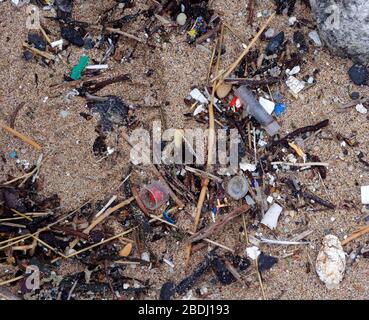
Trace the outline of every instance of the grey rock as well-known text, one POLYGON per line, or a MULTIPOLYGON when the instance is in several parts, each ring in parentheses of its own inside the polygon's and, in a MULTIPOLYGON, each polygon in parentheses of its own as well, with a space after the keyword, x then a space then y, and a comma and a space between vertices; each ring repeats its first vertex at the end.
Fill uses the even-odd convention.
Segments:
POLYGON ((322 41, 330 48, 332 52, 344 57, 350 57, 356 62, 365 63, 369 63, 369 1, 365 0, 310 0, 313 13, 317 21, 319 31, 322 41))

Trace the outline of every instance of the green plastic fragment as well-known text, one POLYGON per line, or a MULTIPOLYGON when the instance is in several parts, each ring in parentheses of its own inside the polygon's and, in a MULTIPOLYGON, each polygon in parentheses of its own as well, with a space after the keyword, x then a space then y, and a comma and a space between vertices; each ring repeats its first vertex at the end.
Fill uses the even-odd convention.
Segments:
POLYGON ((78 65, 74 66, 72 69, 70 76, 71 79, 76 80, 80 79, 82 73, 88 64, 89 60, 88 56, 82 55, 80 58, 78 65))

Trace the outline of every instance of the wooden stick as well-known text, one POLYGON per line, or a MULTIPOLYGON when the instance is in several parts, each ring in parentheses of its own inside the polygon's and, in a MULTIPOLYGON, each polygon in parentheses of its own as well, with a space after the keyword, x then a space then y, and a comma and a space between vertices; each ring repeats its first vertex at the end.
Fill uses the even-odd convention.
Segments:
POLYGON ((185 166, 185 170, 193 173, 198 176, 202 177, 203 178, 208 178, 211 180, 213 180, 219 183, 222 183, 223 181, 224 180, 220 178, 207 172, 201 170, 196 168, 188 167, 190 166, 185 166))
POLYGON ((283 165, 299 167, 319 166, 329 167, 329 163, 317 162, 298 163, 293 163, 278 161, 274 162, 271 162, 271 165, 283 165))
POLYGON ((24 218, 32 222, 33 220, 33 219, 18 211, 12 208, 11 211, 15 213, 23 218, 24 218))
POLYGON ((0 122, 0 127, 7 131, 23 141, 28 144, 35 148, 35 149, 39 151, 43 148, 41 146, 26 136, 6 125, 0 122))
POLYGON ((250 43, 244 50, 234 63, 233 63, 227 68, 225 72, 223 72, 216 77, 216 78, 212 79, 212 82, 220 78, 220 80, 216 86, 217 89, 224 81, 223 79, 228 77, 235 69, 243 59, 249 52, 251 48, 255 45, 256 42, 264 31, 269 25, 275 16, 276 15, 275 11, 268 19, 266 22, 255 36, 250 43))
POLYGON ((100 223, 104 220, 111 214, 116 211, 131 203, 131 202, 136 199, 133 197, 131 197, 125 200, 113 207, 109 209, 104 213, 97 217, 90 225, 90 226, 83 230, 83 233, 88 234, 93 229, 100 223))
POLYGON ((0 286, 1 286, 12 283, 13 282, 15 282, 24 278, 25 276, 26 275, 22 275, 17 277, 1 282, 0 281, 0 286))
POLYGON ((341 244, 344 245, 345 245, 354 240, 358 238, 367 233, 369 233, 369 226, 366 226, 356 231, 351 235, 347 238, 342 241, 341 244))
POLYGON ((33 52, 34 54, 39 55, 49 60, 55 60, 55 56, 45 51, 42 51, 36 48, 30 46, 25 43, 23 43, 23 47, 24 47, 33 52))
MULTIPOLYGON (((107 30, 109 32, 119 34, 131 39, 136 40, 136 41, 141 43, 145 43, 145 41, 135 36, 120 30, 121 29, 117 29, 110 27, 106 27, 105 30, 107 30)), ((91 25, 90 27, 93 29, 101 29, 101 27, 99 26, 95 26, 91 25)))

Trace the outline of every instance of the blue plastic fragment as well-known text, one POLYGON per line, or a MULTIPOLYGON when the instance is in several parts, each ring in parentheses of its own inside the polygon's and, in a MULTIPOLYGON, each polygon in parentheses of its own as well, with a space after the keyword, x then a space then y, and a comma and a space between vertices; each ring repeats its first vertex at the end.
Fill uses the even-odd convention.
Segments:
POLYGON ((17 155, 17 153, 15 150, 9 153, 10 158, 15 159, 16 159, 17 155))
POLYGON ((163 214, 164 219, 168 222, 172 224, 175 224, 174 220, 172 220, 172 219, 169 215, 167 211, 164 211, 163 214))
POLYGON ((276 103, 274 110, 274 114, 278 117, 280 117, 283 112, 284 112, 286 108, 284 104, 278 103, 277 105, 276 103))

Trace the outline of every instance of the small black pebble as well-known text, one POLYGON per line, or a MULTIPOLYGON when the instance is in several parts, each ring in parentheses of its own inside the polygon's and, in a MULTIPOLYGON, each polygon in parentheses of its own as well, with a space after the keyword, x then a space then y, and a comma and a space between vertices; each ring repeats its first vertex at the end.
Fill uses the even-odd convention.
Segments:
POLYGON ((212 267, 217 277, 218 281, 222 283, 224 285, 226 285, 230 284, 235 281, 235 278, 234 277, 226 267, 222 260, 219 257, 215 257, 212 263, 212 267))
POLYGON ((266 271, 272 268, 278 261, 278 259, 274 257, 261 253, 258 259, 258 268, 260 272, 266 271))
POLYGON ((167 282, 163 284, 161 289, 160 292, 160 300, 171 300, 175 292, 175 284, 171 282, 167 282))
POLYGON ((298 45, 299 52, 300 51, 304 53, 308 52, 308 48, 306 44, 305 38, 303 33, 299 31, 296 31, 293 36, 293 40, 296 45, 298 45))
POLYGON ((27 61, 31 60, 33 57, 33 55, 31 51, 25 50, 23 53, 23 58, 27 61))
POLYGON ((348 73, 351 80, 357 85, 363 85, 367 84, 368 78, 368 71, 366 67, 360 64, 354 64, 350 69, 348 73))
POLYGON ((46 47, 47 43, 46 42, 43 38, 38 35, 33 33, 29 33, 28 36, 28 42, 31 44, 37 49, 41 51, 46 51, 46 47))
POLYGON ((358 100, 360 97, 360 93, 358 92, 352 92, 350 96, 352 100, 358 100))
POLYGON ((84 41, 82 37, 78 31, 72 28, 64 27, 62 27, 61 30, 61 34, 62 38, 79 47, 83 47, 84 45, 84 41))
POLYGON ((233 257, 232 262, 233 266, 240 271, 244 271, 250 266, 250 262, 248 258, 242 257, 237 255, 233 257))
POLYGON ((281 47, 284 41, 285 37, 285 35, 283 31, 282 31, 271 39, 268 44, 266 50, 267 55, 272 55, 278 53, 281 49, 281 47))
POLYGON ((90 49, 94 48, 95 44, 95 43, 92 39, 88 38, 84 40, 84 48, 86 49, 90 49))

